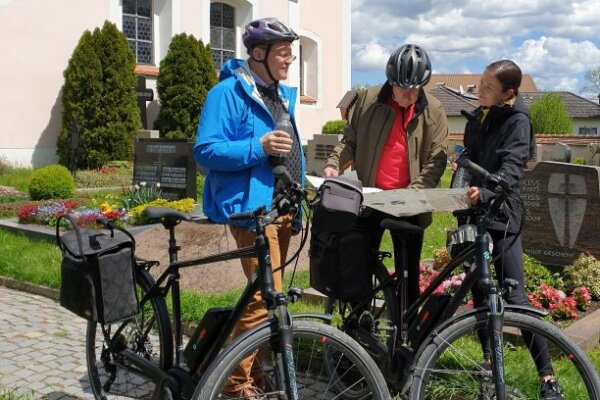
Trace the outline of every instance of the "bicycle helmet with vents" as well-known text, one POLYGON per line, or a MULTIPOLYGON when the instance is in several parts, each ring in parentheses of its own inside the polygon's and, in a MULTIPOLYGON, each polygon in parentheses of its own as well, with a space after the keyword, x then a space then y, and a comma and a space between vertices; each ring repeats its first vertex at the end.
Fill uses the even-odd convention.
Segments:
POLYGON ((287 41, 292 42, 298 39, 298 35, 290 28, 288 27, 276 18, 263 18, 251 22, 245 26, 245 31, 242 37, 244 46, 250 51, 253 48, 260 45, 269 45, 279 41, 287 41))
POLYGON ((420 88, 428 82, 431 76, 431 63, 426 51, 419 46, 412 44, 405 44, 400 47, 391 54, 386 66, 386 76, 390 85, 401 87, 406 89, 415 88, 420 88))

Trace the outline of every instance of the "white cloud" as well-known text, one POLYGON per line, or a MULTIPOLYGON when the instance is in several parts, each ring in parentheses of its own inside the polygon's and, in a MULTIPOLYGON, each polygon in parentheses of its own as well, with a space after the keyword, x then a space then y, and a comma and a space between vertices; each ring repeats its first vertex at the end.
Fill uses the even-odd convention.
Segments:
POLYGON ((487 0, 484 5, 478 0, 425 0, 417 2, 408 0, 352 0, 352 33, 353 69, 376 72, 378 79, 389 53, 400 44, 410 42, 422 45, 430 54, 435 71, 461 73, 465 71, 480 72, 484 66, 493 61, 504 58, 515 59, 526 73, 531 74, 539 88, 578 90, 583 83, 581 74, 600 63, 600 7, 597 0, 487 0))
POLYGON ((379 71, 384 70, 388 59, 391 52, 383 47, 379 43, 373 42, 359 48, 354 55, 352 62, 352 67, 358 70, 377 70, 379 71))

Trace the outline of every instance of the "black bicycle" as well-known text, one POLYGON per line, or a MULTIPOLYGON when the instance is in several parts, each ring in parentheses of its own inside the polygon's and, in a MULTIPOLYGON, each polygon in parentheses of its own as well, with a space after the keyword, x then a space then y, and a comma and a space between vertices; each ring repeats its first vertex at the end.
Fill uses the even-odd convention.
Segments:
MULTIPOLYGON (((561 382, 565 399, 600 399, 600 381, 595 369, 584 352, 563 331, 544 319, 545 313, 533 308, 506 304, 502 298, 503 293, 514 289, 518 283, 509 279, 502 282, 502 288, 497 287, 490 275, 490 262, 491 254, 486 226, 499 214, 508 196, 514 195, 502 178, 491 174, 466 159, 460 164, 474 174, 484 176, 487 186, 499 195, 490 205, 476 209, 475 239, 447 264, 413 304, 407 305, 404 274, 406 262, 399 253, 401 270, 389 273, 381 260, 390 254, 379 253, 372 267, 373 289, 363 301, 341 302, 329 297, 326 307, 328 313, 337 312, 338 327, 358 341, 376 361, 384 374, 392 392, 414 399, 539 399, 539 360, 534 359, 529 349, 535 338, 539 337, 547 342, 555 377, 561 382), (434 293, 443 282, 462 269, 466 273, 461 285, 453 295, 434 293), (486 294, 486 305, 472 309, 465 308, 464 304, 474 285, 478 285, 486 294), (482 338, 487 338, 491 352, 489 359, 482 350, 482 338)), ((381 226, 405 238, 422 230, 418 227, 399 220, 385 219, 381 226)))
MULTIPOLYGON (((288 301, 297 299, 302 291, 293 288, 286 294, 275 291, 264 228, 279 216, 293 212, 307 195, 299 185, 287 184, 276 197, 271 211, 262 207, 250 213, 242 213, 230 216, 235 221, 252 220, 256 231, 256 242, 252 246, 192 260, 179 261, 177 257, 179 248, 175 239, 175 227, 182 221, 190 221, 190 216, 168 208, 148 207, 144 213, 146 217, 160 221, 169 232, 169 266, 155 281, 149 271, 159 263, 152 261, 138 261, 135 276, 141 311, 135 318, 114 324, 88 323, 86 343, 88 373, 93 393, 96 399, 129 398, 154 399, 202 399, 231 398, 223 390, 230 375, 244 359, 251 355, 259 354, 253 368, 264 377, 259 387, 265 392, 260 398, 278 398, 291 400, 315 398, 360 398, 389 399, 385 381, 375 364, 364 349, 344 333, 321 323, 304 319, 324 318, 318 315, 291 316, 287 309, 288 301), (259 257, 258 275, 248 284, 234 307, 209 309, 185 347, 181 325, 179 271, 183 268, 243 257, 259 257), (268 312, 268 321, 232 340, 230 335, 241 313, 257 290, 260 290, 268 312), (166 300, 169 291, 172 299, 171 321, 166 300)), ((116 229, 108 221, 102 220, 108 229, 116 229)))

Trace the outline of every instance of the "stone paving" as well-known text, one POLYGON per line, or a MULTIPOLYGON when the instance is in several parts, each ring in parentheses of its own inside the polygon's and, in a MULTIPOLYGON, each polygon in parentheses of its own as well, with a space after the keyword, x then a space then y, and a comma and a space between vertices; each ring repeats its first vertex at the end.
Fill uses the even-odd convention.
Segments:
POLYGON ((87 379, 85 359, 85 337, 86 321, 63 309, 54 301, 42 296, 14 290, 0 286, 0 388, 15 388, 15 394, 24 396, 31 399, 93 399, 87 379))

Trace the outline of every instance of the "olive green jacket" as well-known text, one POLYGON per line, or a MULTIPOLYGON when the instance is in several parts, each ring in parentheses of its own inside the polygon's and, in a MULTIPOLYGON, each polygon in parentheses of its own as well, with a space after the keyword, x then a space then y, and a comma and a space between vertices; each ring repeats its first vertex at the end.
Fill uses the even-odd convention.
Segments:
MULTIPOLYGON (((349 122, 345 129, 343 138, 330 155, 326 165, 341 171, 352 165, 364 186, 374 186, 380 156, 395 117, 394 109, 387 104, 386 99, 392 89, 387 83, 382 86, 372 87, 361 93, 353 108, 349 122)), ((409 167, 410 180, 409 188, 432 188, 437 186, 447 164, 448 144, 448 122, 441 104, 437 99, 422 90, 415 106, 415 113, 407 128, 407 150, 410 162, 409 167)), ((421 219, 422 225, 427 226, 430 222, 430 214, 425 219, 421 219)))

